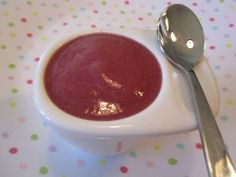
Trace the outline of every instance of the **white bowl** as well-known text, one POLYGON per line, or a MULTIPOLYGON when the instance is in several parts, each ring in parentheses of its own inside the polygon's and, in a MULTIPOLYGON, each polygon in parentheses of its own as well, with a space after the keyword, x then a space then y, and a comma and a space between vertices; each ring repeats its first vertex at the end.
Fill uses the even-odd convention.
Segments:
MULTIPOLYGON (((156 32, 147 30, 102 30, 101 32, 106 32, 118 34, 131 38, 147 47, 156 57, 160 64, 163 78, 162 85, 158 98, 148 107, 144 111, 124 119, 108 121, 94 121, 77 118, 59 109, 49 98, 46 92, 44 84, 44 72, 48 62, 53 53, 61 46, 65 43, 81 35, 96 32, 94 31, 81 34, 73 34, 64 36, 59 40, 48 47, 41 57, 39 62, 34 81, 33 93, 36 106, 42 115, 44 122, 54 129, 61 137, 87 152, 102 155, 115 155, 126 151, 137 143, 141 139, 147 137, 188 131, 196 129, 197 126, 193 109, 193 105, 188 84, 180 71, 169 63, 159 49, 156 32)), ((196 69, 197 74, 202 85, 210 105, 215 116, 216 116, 219 110, 219 94, 217 84, 212 72, 205 59, 203 59, 196 69)))

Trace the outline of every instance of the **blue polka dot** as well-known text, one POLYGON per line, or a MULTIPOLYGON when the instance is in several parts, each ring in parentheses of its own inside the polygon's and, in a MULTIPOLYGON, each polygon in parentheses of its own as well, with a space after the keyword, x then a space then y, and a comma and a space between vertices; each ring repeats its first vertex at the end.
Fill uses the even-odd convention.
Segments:
POLYGON ((21 56, 20 54, 19 59, 24 59, 26 57, 22 55, 21 56))
POLYGON ((224 121, 228 121, 229 117, 226 115, 221 115, 220 118, 220 120, 226 122, 224 121))
POLYGON ((219 28, 217 26, 213 26, 212 28, 213 30, 217 30, 219 28))
POLYGON ((151 9, 154 10, 157 8, 155 6, 151 6, 151 9))
POLYGON ((1 4, 3 5, 7 5, 7 1, 2 1, 1 4))
POLYGON ((220 68, 221 70, 221 66, 219 65, 215 65, 214 68, 219 70, 220 68))
POLYGON ((85 8, 84 7, 80 7, 80 8, 81 11, 85 11, 85 8))
POLYGON ((183 148, 184 150, 185 145, 182 143, 177 143, 176 146, 177 148, 182 150, 183 148))

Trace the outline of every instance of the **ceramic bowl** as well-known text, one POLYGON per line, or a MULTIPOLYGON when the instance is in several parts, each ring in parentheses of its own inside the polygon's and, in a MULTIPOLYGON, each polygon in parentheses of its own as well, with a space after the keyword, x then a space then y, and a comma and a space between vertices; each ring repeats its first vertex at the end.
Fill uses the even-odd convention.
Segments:
MULTIPOLYGON (((134 30, 109 30, 93 31, 77 34, 70 34, 62 37, 57 41, 52 43, 41 56, 35 76, 33 90, 33 95, 36 107, 39 111, 44 122, 53 129, 65 140, 77 146, 81 149, 89 153, 100 155, 116 155, 126 151, 133 146, 139 141, 147 137, 164 135, 188 131, 196 129, 196 121, 193 109, 193 104, 189 86, 183 74, 177 68, 170 64, 160 50, 158 44, 156 32, 147 30, 134 30), (77 118, 59 109, 49 98, 45 89, 44 82, 44 74, 46 66, 52 55, 58 48, 67 42, 79 36, 96 32, 101 32, 119 34, 135 40, 148 48, 156 57, 160 64, 162 72, 162 86, 157 99, 143 111, 127 118, 109 121, 94 121, 77 118)), ((214 114, 216 116, 219 110, 219 93, 216 81, 212 71, 204 58, 195 69, 204 91, 214 114)))

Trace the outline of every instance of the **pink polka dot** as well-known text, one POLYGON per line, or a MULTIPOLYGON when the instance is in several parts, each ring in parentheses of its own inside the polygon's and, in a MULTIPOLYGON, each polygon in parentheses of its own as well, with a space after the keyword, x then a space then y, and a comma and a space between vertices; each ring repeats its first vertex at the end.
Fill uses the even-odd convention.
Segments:
POLYGON ((211 17, 212 18, 209 18, 210 23, 211 22, 215 21, 215 18, 211 17))
POLYGON ((138 20, 143 21, 144 20, 143 17, 139 17, 138 20))
POLYGON ((66 26, 69 24, 66 22, 65 22, 61 25, 66 26))
POLYGON ((202 149, 202 144, 200 143, 196 143, 195 146, 197 149, 202 149))
POLYGON ((93 24, 92 23, 91 28, 96 28, 96 26, 97 25, 93 24))
POLYGON ((22 23, 26 23, 27 22, 27 18, 23 17, 22 16, 21 21, 22 23))
POLYGON ((198 4, 195 2, 192 3, 193 6, 197 6, 198 4))
POLYGON ((19 11, 21 11, 21 8, 18 6, 16 6, 16 10, 19 11))
POLYGON ((19 45, 18 44, 17 49, 22 50, 22 46, 19 45))
POLYGON ((85 165, 85 161, 80 159, 80 160, 77 161, 77 165, 80 167, 86 166, 85 165))
POLYGON ((32 33, 27 33, 27 37, 31 38, 33 35, 32 33))
POLYGON ((210 48, 208 49, 215 50, 215 46, 212 45, 208 47, 210 48))
POLYGON ((58 16, 60 17, 64 17, 64 14, 63 13, 59 13, 58 16))
POLYGON ((27 169, 28 165, 29 164, 24 163, 20 163, 18 166, 20 170, 24 170, 27 169))
POLYGON ((30 70, 30 66, 25 66, 24 69, 26 71, 30 70))
POLYGON ((10 80, 14 80, 14 77, 12 76, 8 76, 9 81, 10 80))
POLYGON ((98 10, 92 10, 94 11, 92 12, 97 14, 98 12, 98 10))
POLYGON ((123 2, 127 5, 129 5, 131 3, 127 0, 126 0, 123 2))
POLYGON ((225 74, 224 76, 227 78, 231 78, 233 76, 230 74, 225 74))
POLYGON ((224 87, 223 86, 222 91, 227 92, 228 90, 228 88, 224 87))
POLYGON ((229 23, 229 27, 234 27, 234 24, 231 23, 230 25, 229 23))
POLYGON ((124 173, 128 173, 128 168, 125 166, 121 166, 120 169, 121 172, 124 173))
POLYGON ((18 150, 16 147, 11 147, 9 150, 10 153, 14 155, 15 154, 19 151, 18 150))
POLYGON ((224 60, 226 58, 223 56, 219 56, 219 59, 224 60))
POLYGON ((30 79, 25 82, 30 85, 33 83, 33 82, 34 81, 30 79))
POLYGON ((37 62, 41 59, 38 57, 37 57, 33 59, 35 60, 33 61, 37 62))
POLYGON ((149 160, 149 161, 146 162, 146 166, 150 168, 151 168, 155 167, 155 163, 154 162, 149 160))
POLYGON ((19 123, 24 123, 28 120, 24 117, 19 117, 18 119, 19 123))
POLYGON ((9 137, 9 134, 7 132, 3 132, 1 135, 1 137, 5 139, 9 137))

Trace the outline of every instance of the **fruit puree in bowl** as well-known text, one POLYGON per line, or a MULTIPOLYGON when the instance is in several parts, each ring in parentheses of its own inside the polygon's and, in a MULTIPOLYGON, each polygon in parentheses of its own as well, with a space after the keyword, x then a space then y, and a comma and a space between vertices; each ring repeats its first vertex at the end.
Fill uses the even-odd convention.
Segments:
POLYGON ((78 37, 61 46, 52 56, 47 66, 44 78, 47 92, 51 100, 62 110, 76 117, 91 120, 114 120, 128 117, 143 110, 151 104, 156 98, 161 88, 162 78, 161 68, 157 59, 146 47, 131 39, 123 36, 109 33, 94 33, 78 37))
MULTIPOLYGON (((62 137, 69 142, 88 152, 103 155, 115 155, 126 151, 142 139, 146 137, 183 132, 194 130, 197 126, 191 96, 191 91, 182 72, 169 63, 165 57, 159 49, 156 32, 148 30, 118 30, 110 30, 96 31, 66 35, 46 48, 40 59, 34 80, 33 93, 35 104, 40 113, 42 120, 62 137)), ((214 114, 217 115, 219 108, 219 93, 215 78, 210 68, 204 58, 195 69, 204 91, 214 114)))

